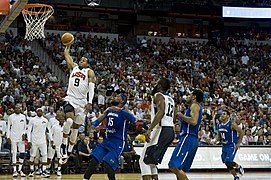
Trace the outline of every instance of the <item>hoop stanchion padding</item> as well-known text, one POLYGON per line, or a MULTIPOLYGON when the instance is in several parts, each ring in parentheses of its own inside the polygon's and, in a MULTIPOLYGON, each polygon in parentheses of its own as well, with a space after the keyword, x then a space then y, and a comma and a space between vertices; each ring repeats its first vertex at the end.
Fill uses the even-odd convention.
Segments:
POLYGON ((27 4, 24 8, 22 12, 26 26, 26 30, 25 39, 29 41, 31 41, 35 39, 40 39, 45 38, 44 31, 44 26, 49 17, 54 13, 54 10, 52 6, 45 4, 27 4))

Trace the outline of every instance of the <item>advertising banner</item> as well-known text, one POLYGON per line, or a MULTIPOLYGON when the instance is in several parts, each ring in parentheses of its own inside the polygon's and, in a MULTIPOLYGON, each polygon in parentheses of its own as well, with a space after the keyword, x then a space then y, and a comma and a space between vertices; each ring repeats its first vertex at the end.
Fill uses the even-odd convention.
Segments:
MULTIPOLYGON (((271 147, 241 147, 237 152, 236 156, 235 157, 235 162, 239 163, 245 168, 271 168, 271 147)), ((222 147, 218 146, 216 147, 199 147, 193 162, 191 169, 225 169, 225 165, 223 164, 221 159, 222 147)), ((164 157, 162 163, 157 167, 160 169, 168 169, 168 163, 171 157, 171 155, 175 147, 169 147, 164 157)), ((137 154, 141 155, 141 154, 143 147, 134 147, 137 154)))

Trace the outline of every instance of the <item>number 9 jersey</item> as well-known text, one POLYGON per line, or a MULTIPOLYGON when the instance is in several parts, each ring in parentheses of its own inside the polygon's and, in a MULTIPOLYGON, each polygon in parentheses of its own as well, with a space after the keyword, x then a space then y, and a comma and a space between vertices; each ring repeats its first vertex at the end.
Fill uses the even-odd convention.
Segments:
POLYGON ((68 89, 67 91, 67 95, 76 99, 81 100, 85 100, 85 103, 84 106, 87 102, 87 95, 89 91, 89 86, 88 71, 91 69, 87 68, 79 69, 79 66, 75 66, 70 74, 69 81, 68 89))

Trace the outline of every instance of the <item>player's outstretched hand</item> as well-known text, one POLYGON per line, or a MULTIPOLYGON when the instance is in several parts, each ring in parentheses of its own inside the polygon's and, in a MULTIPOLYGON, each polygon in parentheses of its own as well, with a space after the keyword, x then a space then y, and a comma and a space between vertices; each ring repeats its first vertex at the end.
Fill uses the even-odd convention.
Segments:
POLYGON ((66 46, 64 50, 65 55, 67 52, 69 54, 70 49, 70 45, 68 46, 66 46))

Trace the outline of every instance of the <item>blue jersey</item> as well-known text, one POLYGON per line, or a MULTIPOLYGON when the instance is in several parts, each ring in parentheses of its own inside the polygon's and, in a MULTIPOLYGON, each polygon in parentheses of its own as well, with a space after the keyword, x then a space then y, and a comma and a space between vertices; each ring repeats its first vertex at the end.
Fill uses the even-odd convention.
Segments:
POLYGON ((238 141, 237 135, 237 131, 233 130, 232 131, 231 125, 232 127, 232 121, 230 120, 228 120, 227 123, 223 124, 222 122, 219 123, 218 128, 221 138, 223 146, 224 145, 233 145, 237 143, 238 141))
POLYGON ((114 138, 125 141, 127 138, 127 128, 129 123, 135 123, 135 117, 131 114, 125 111, 126 110, 122 110, 120 111, 108 111, 106 117, 107 124, 106 122, 107 139, 108 138, 114 138))
MULTIPOLYGON (((194 136, 198 138, 198 134, 200 123, 201 125, 202 117, 202 106, 198 103, 196 104, 198 104, 200 108, 197 124, 194 126, 193 126, 182 120, 180 120, 180 125, 181 127, 180 132, 181 132, 180 134, 181 136, 186 135, 190 135, 194 136)), ((189 117, 190 117, 190 112, 191 114, 190 106, 186 111, 185 115, 189 117)))

